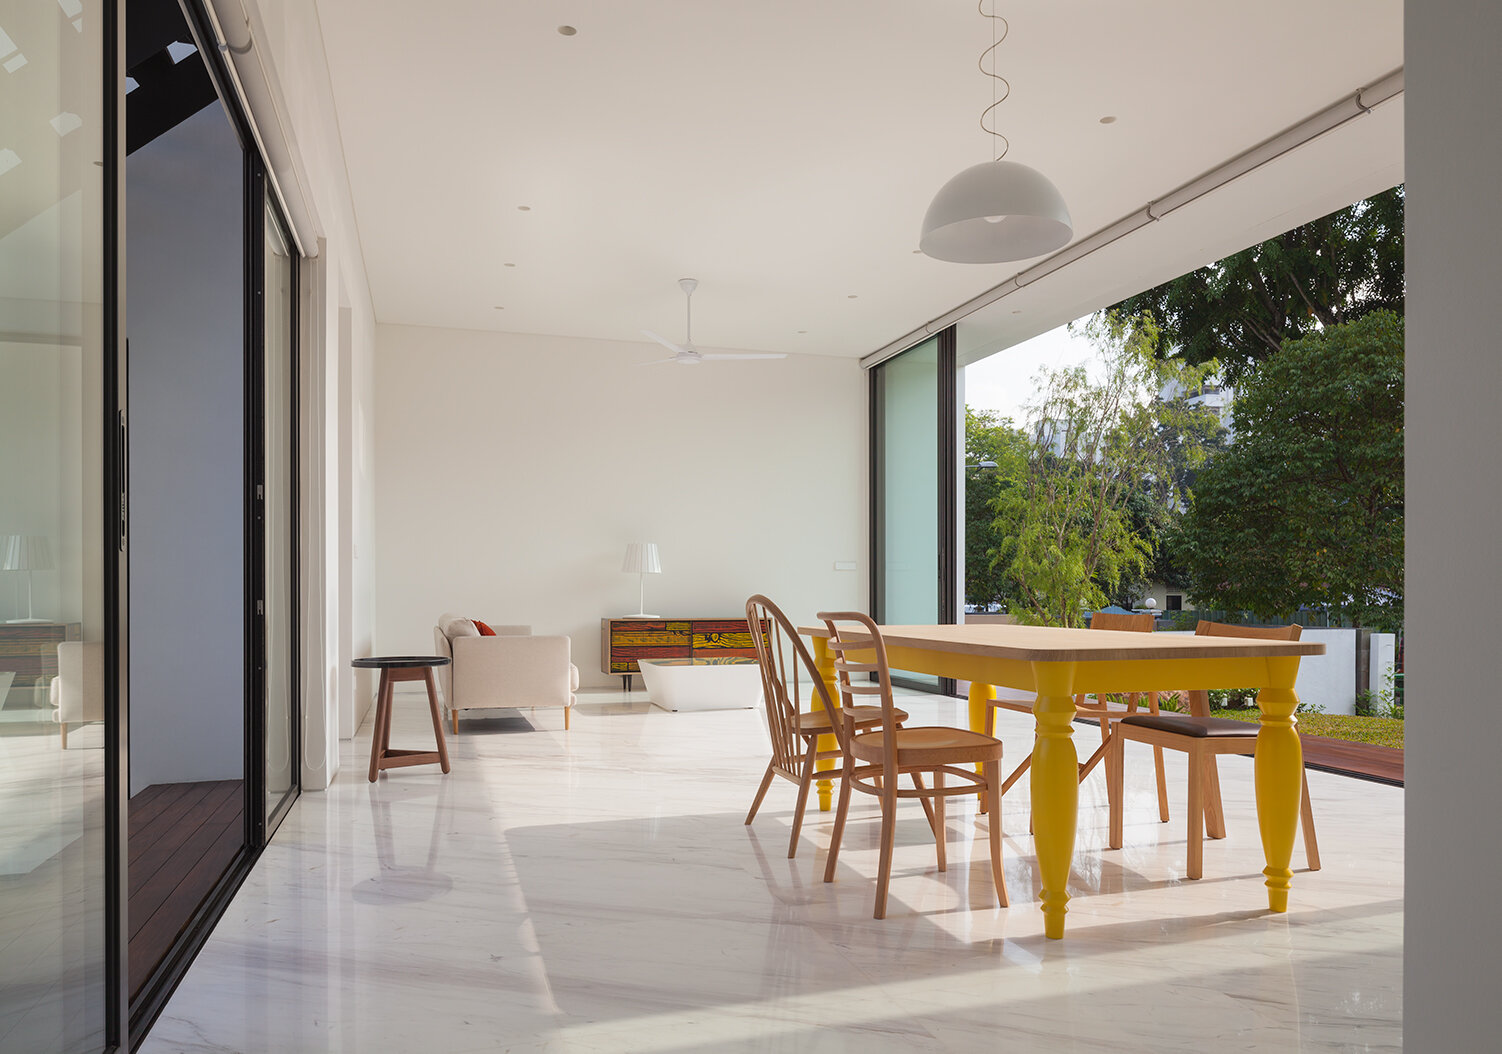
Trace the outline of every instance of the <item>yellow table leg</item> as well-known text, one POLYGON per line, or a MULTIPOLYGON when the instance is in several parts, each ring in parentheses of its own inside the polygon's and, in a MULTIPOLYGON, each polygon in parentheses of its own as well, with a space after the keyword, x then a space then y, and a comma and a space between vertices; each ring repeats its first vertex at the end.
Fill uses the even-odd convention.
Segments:
POLYGON ((1261 721, 1256 744, 1254 770, 1256 804, 1266 864, 1264 872, 1271 912, 1287 911, 1292 872, 1290 866, 1301 804, 1303 762, 1295 712, 1298 701, 1293 685, 1297 675, 1299 659, 1268 660, 1273 687, 1262 688, 1258 695, 1261 721))
POLYGON ((1072 739, 1075 704, 1073 693, 1074 665, 1061 662, 1033 664, 1037 695, 1034 705, 1036 736, 1030 779, 1034 839, 1042 886, 1041 907, 1045 917, 1045 936, 1055 939, 1063 938, 1068 899, 1067 886, 1075 843, 1079 787, 1077 755, 1072 739))
MULTIPOLYGON (((971 682, 968 690, 969 714, 969 726, 972 731, 985 732, 987 702, 994 698, 994 686, 971 682)), ((976 763, 975 767, 977 774, 983 774, 983 763, 976 763)), ((984 809, 985 795, 982 791, 978 796, 984 809)))
MULTIPOLYGON (((811 637, 815 666, 836 709, 842 704, 832 655, 826 637, 811 637)), ((831 810, 832 781, 827 779, 816 780, 820 812, 826 812, 831 810)), ((818 737, 817 750, 821 752, 838 750, 838 744, 833 734, 826 734, 818 737)), ((837 763, 832 759, 816 761, 816 771, 835 769, 837 763)), ((814 709, 822 709, 822 703, 815 692, 812 700, 814 709)))

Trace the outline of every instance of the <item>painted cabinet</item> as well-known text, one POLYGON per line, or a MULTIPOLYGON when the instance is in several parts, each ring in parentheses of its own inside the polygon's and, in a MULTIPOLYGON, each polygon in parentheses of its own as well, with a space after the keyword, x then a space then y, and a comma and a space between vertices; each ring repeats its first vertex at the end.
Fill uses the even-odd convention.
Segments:
MULTIPOLYGON (((602 618, 601 623, 601 673, 623 676, 639 673, 638 659, 739 657, 755 659, 756 655, 747 619, 710 619, 688 618, 642 619, 602 618)), ((765 634, 770 628, 764 621, 762 629, 765 634)))

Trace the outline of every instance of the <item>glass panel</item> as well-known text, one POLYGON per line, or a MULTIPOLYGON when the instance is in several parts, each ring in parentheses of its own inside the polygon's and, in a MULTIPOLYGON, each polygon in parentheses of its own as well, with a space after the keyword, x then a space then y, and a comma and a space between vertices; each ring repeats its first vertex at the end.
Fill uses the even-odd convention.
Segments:
MULTIPOLYGON (((940 621, 939 549, 941 529, 939 503, 939 344, 936 337, 876 367, 877 538, 875 619, 884 624, 933 624, 940 621)), ((937 685, 937 678, 912 675, 911 680, 937 685)))
POLYGON ((236 132, 216 97, 175 4, 159 3, 156 8, 179 23, 149 19, 145 7, 127 11, 144 29, 161 29, 149 46, 160 48, 131 69, 141 86, 127 96, 127 251, 130 533, 130 992, 137 998, 194 913, 246 846, 245 736, 247 688, 246 318, 245 160, 236 132))
POLYGON ((293 290, 294 266, 290 243, 273 206, 265 204, 264 291, 264 444, 265 458, 264 539, 266 683, 265 756, 265 808, 268 821, 274 820, 278 807, 296 788, 294 741, 294 570, 293 471, 293 290))
POLYGON ((47 0, 0 0, 0 907, 0 1051, 70 1051, 100 1050, 105 1044, 104 652, 103 525, 103 202, 102 21, 98 5, 47 0))

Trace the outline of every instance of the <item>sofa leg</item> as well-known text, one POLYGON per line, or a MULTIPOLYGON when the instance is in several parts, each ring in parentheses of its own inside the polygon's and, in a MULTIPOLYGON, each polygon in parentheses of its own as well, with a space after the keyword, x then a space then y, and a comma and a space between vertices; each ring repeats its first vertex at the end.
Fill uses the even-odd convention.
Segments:
POLYGON ((66 723, 61 722, 59 723, 60 733, 60 749, 67 750, 67 739, 68 727, 66 723))
POLYGON ((454 735, 458 736, 458 716, 456 708, 451 708, 451 721, 454 735))
POLYGON ((565 731, 569 730, 570 727, 571 707, 565 707, 565 731))

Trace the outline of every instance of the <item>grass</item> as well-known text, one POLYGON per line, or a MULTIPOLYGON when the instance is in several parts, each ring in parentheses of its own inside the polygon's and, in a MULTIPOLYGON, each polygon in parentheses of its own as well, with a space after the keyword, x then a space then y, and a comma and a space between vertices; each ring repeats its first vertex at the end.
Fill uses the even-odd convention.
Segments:
MULTIPOLYGON (((1299 713, 1297 717, 1299 731, 1305 734, 1402 749, 1404 745, 1404 722, 1393 718, 1309 713, 1299 713)), ((1254 709, 1219 709, 1212 711, 1213 716, 1257 723, 1261 711, 1254 709)))

